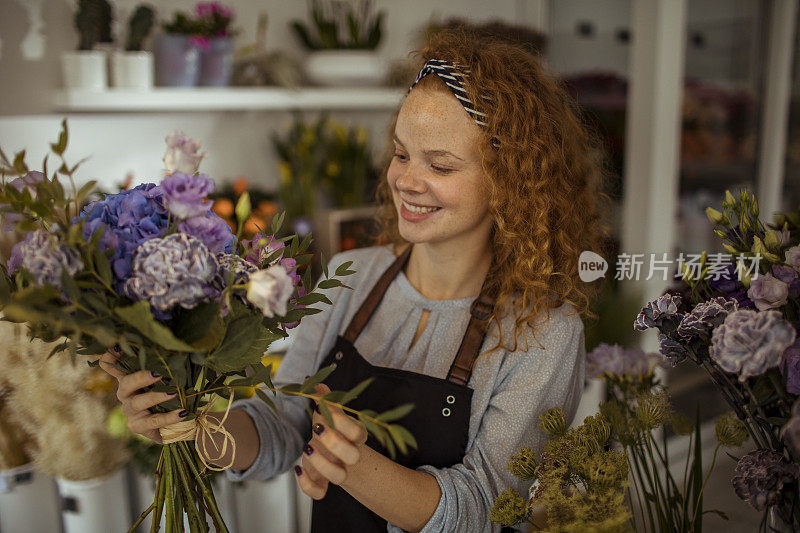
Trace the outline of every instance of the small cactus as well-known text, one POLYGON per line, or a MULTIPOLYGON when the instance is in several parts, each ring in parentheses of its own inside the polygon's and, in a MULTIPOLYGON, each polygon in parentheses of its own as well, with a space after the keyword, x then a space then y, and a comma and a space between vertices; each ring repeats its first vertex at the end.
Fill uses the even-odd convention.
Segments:
POLYGON ((97 42, 111 42, 111 32, 112 10, 111 6, 107 0, 78 0, 78 9, 75 14, 74 19, 75 26, 79 33, 80 37, 78 50, 92 50, 97 42))
POLYGON ((129 19, 129 29, 128 40, 126 46, 126 51, 142 51, 144 41, 151 32, 154 22, 154 12, 152 8, 146 5, 139 5, 129 19))

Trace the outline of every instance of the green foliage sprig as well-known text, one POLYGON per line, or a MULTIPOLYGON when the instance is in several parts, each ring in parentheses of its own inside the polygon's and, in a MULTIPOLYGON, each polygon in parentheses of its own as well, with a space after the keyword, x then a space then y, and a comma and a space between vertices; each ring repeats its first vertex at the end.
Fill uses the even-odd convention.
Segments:
POLYGON ((296 36, 307 49, 315 51, 322 50, 356 49, 375 50, 382 39, 382 27, 385 16, 384 11, 372 16, 372 2, 368 0, 363 0, 356 2, 350 2, 338 0, 311 0, 309 10, 313 28, 309 28, 303 21, 292 21, 291 26, 296 36))

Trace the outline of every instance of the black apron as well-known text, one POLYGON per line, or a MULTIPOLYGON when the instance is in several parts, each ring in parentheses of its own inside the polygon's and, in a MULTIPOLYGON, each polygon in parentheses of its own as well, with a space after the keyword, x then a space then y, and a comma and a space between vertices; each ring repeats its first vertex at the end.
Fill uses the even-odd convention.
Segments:
MULTIPOLYGON (((375 366, 364 359, 354 347, 354 342, 378 306, 391 282, 407 262, 413 245, 409 245, 406 249, 383 274, 353 318, 344 334, 338 336, 335 344, 321 364, 320 368, 336 363, 337 367, 324 381, 332 390, 349 390, 367 378, 374 378, 371 384, 356 398, 346 405, 358 410, 370 409, 380 413, 406 403, 415 403, 414 409, 402 419, 396 421, 412 433, 418 444, 418 449, 409 447, 407 456, 397 451, 395 462, 412 469, 426 464, 438 468, 449 467, 462 461, 466 451, 473 390, 467 386, 475 359, 485 336, 487 321, 493 309, 493 299, 482 290, 472 305, 470 321, 460 347, 445 379, 404 370, 375 366)), ((382 533, 387 531, 387 521, 366 507, 338 485, 329 483, 325 498, 313 501, 311 527, 311 533, 382 533)), ((366 444, 375 450, 388 456, 387 450, 370 433, 366 444)), ((509 527, 502 531, 512 531, 509 527)))

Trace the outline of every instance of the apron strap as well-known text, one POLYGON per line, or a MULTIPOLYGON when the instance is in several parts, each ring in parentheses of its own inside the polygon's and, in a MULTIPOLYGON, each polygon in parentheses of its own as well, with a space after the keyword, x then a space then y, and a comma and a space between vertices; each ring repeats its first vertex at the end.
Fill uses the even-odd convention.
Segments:
POLYGON ((481 292, 473 302, 470 309, 470 319, 460 346, 448 373, 447 380, 457 384, 466 386, 471 376, 472 370, 487 332, 489 320, 494 310, 494 299, 486 289, 486 282, 485 280, 481 292))
MULTIPOLYGON (((473 302, 470 309, 470 319, 461 343, 448 373, 447 380, 460 385, 466 385, 469 381, 474 363, 478 355, 486 334, 489 319, 494 309, 494 298, 487 292, 485 279, 480 295, 473 302)), ((380 277, 350 322, 342 337, 353 344, 377 308, 391 283, 407 262, 414 244, 410 244, 395 260, 380 277)))
POLYGON ((407 262, 414 244, 410 244, 399 257, 398 256, 382 275, 374 286, 349 324, 344 334, 344 338, 354 344, 356 339, 359 335, 380 303, 390 284, 407 262))

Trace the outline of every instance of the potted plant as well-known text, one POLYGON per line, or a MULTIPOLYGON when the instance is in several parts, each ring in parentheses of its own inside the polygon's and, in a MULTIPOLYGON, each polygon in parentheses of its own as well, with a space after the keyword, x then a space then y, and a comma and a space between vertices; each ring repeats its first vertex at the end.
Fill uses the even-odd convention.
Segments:
POLYGON ((368 0, 356 3, 340 2, 324 0, 312 0, 309 8, 314 31, 301 21, 292 21, 292 29, 299 40, 310 51, 305 64, 306 73, 311 82, 326 85, 342 86, 363 85, 379 85, 384 81, 386 74, 385 64, 378 56, 376 50, 381 41, 384 12, 372 15, 372 2, 368 0))
POLYGON ((107 0, 78 0, 78 8, 74 17, 74 22, 80 38, 77 51, 64 51, 61 56, 63 75, 64 88, 100 91, 107 89, 107 64, 105 51, 95 49, 95 45, 100 42, 105 42, 110 39, 110 29, 112 17, 111 6, 107 0))
POLYGON ((197 20, 182 12, 175 12, 172 21, 162 25, 164 32, 157 37, 155 47, 156 75, 156 83, 160 86, 195 86, 198 80, 200 65, 200 53, 198 37, 199 27, 197 20))
POLYGON ((234 10, 217 2, 200 2, 194 7, 200 32, 198 38, 201 50, 201 62, 199 80, 199 85, 208 86, 229 86, 233 69, 233 50, 232 39, 239 31, 229 28, 234 16, 234 10))
POLYGON ((118 88, 139 89, 145 90, 153 87, 153 52, 143 50, 143 43, 152 30, 154 21, 154 12, 152 8, 146 5, 139 5, 135 10, 129 20, 128 25, 129 29, 127 42, 124 50, 116 50, 112 56, 112 75, 113 85, 118 88))

